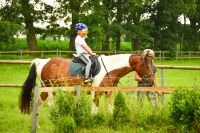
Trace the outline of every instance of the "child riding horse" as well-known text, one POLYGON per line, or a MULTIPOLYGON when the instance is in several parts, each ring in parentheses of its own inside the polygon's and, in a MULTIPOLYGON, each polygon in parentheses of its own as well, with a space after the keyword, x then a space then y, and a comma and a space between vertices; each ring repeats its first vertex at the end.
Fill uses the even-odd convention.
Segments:
MULTIPOLYGON (((64 83, 70 86, 81 84, 82 84, 83 80, 83 77, 74 76, 70 75, 69 69, 70 67, 71 61, 61 58, 51 58, 47 59, 36 59, 32 62, 28 77, 27 78, 22 88, 20 98, 20 108, 22 113, 30 113, 30 108, 32 97, 31 99, 31 94, 32 90, 36 84, 36 77, 40 77, 39 78, 43 86, 56 85, 60 85, 64 83)), ((121 78, 127 74, 132 71, 136 71, 141 77, 144 76, 148 77, 152 80, 154 79, 153 75, 152 68, 151 69, 152 63, 150 57, 147 56, 149 55, 141 56, 143 55, 121 54, 117 54, 119 55, 103 56, 99 56, 98 59, 100 63, 101 67, 101 68, 98 74, 94 77, 94 82, 93 80, 92 86, 117 86, 118 83, 120 79, 121 78)), ((101 93, 97 92, 95 92, 93 102, 93 111, 96 111, 99 103, 99 97, 101 93)), ((40 96, 42 101, 45 101, 48 95, 48 93, 44 92, 42 92, 40 96)), ((111 103, 111 98, 110 100, 110 105, 111 103)), ((110 96, 111 94, 107 95, 110 96)))

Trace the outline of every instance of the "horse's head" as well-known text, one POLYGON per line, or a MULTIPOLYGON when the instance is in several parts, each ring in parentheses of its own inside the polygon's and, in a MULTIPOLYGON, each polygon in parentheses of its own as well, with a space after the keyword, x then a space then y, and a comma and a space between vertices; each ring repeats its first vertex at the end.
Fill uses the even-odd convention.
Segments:
POLYGON ((141 55, 136 57, 134 58, 136 59, 133 59, 135 63, 133 64, 135 64, 134 67, 135 70, 141 78, 142 78, 149 81, 150 82, 155 83, 155 76, 153 62, 154 54, 153 50, 149 49, 145 49, 141 55))

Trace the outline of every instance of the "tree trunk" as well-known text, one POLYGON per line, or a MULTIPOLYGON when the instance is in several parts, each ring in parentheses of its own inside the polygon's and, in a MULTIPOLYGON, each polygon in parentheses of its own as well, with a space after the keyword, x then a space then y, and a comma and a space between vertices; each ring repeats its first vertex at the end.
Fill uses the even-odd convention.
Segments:
POLYGON ((23 14, 26 27, 27 31, 27 40, 28 46, 30 51, 31 50, 33 51, 38 49, 37 41, 35 33, 35 27, 33 25, 33 17, 31 15, 31 10, 32 10, 30 5, 29 4, 29 0, 23 0, 21 1, 22 3, 22 14, 23 14))
POLYGON ((27 39, 28 45, 30 50, 33 51, 38 50, 37 39, 36 40, 35 30, 32 23, 31 25, 30 23, 30 28, 28 28, 27 39))
POLYGON ((132 50, 135 51, 139 50, 141 48, 139 46, 140 42, 139 38, 135 38, 137 39, 132 39, 131 43, 132 47, 132 50))
POLYGON ((189 42, 189 44, 190 46, 188 50, 194 50, 194 51, 199 49, 198 46, 198 39, 199 41, 198 34, 198 29, 199 29, 197 24, 198 22, 198 21, 195 17, 191 17, 190 19, 189 17, 191 25, 191 29, 192 33, 191 32, 189 39, 190 37, 189 42))
POLYGON ((116 37, 116 51, 120 51, 120 41, 121 35, 120 31, 118 31, 116 37))
MULTIPOLYGON (((122 2, 124 1, 120 0, 115 1, 117 2, 116 5, 117 3, 116 9, 117 7, 116 21, 118 23, 115 23, 119 26, 121 26, 122 18, 122 2)), ((121 33, 120 29, 117 28, 116 35, 116 51, 119 51, 120 49, 120 45, 121 33)))
POLYGON ((70 37, 70 40, 68 48, 69 51, 74 51, 75 49, 75 42, 76 32, 72 29, 70 37))
POLYGON ((180 52, 182 50, 184 38, 185 34, 186 22, 186 15, 184 15, 184 25, 181 37, 180 44, 180 52))
POLYGON ((71 32, 70 37, 70 42, 69 43, 68 50, 73 51, 75 50, 75 38, 77 34, 74 28, 76 24, 77 22, 78 24, 78 19, 75 14, 72 14, 72 21, 71 30, 70 34, 71 32))
POLYGON ((102 44, 102 51, 109 51, 110 50, 109 45, 109 35, 106 34, 102 44))

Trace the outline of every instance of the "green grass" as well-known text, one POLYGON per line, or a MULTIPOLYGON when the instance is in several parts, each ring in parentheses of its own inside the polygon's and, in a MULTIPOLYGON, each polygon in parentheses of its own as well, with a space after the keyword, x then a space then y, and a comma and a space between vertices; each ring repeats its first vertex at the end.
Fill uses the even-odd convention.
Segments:
MULTIPOLYGON (((148 132, 161 132, 161 133, 170 131, 175 132, 179 129, 170 124, 168 119, 169 111, 168 103, 170 100, 170 95, 166 95, 165 107, 156 110, 152 108, 146 100, 142 109, 137 102, 135 93, 125 93, 127 105, 131 110, 132 118, 133 122, 130 126, 122 128, 116 131, 104 125, 98 126, 91 129, 80 129, 79 133, 80 132, 108 132, 112 133, 113 132, 141 132, 139 133, 148 132)), ((25 133, 30 132, 31 128, 31 123, 32 115, 25 115, 21 114, 18 105, 19 88, 0 88, 0 133, 8 133, 12 132, 19 133, 25 133)), ((165 82, 166 86, 176 86, 174 87, 183 86, 194 86, 200 84, 200 71, 196 70, 164 70, 165 78, 165 82)), ((1 76, 0 77, 0 84, 6 83, 9 84, 22 84, 25 80, 28 74, 29 70, 29 65, 25 65, 1 64, 0 69, 1 76)), ((49 108, 46 103, 45 103, 40 110, 39 120, 40 128, 36 131, 40 133, 46 132, 50 133, 53 132, 53 125, 49 119, 49 108)), ((196 60, 194 61, 166 61, 162 62, 158 61, 154 62, 157 64, 170 65, 181 65, 200 66, 200 60, 196 60)), ((132 72, 119 81, 121 86, 136 85, 136 83, 134 80, 134 72, 132 72)), ((100 100, 100 105, 99 109, 101 113, 105 113, 106 109, 106 100, 104 96, 100 100)), ((158 68, 157 77, 160 85, 161 80, 160 78, 161 72, 158 68)), ((107 115, 108 119, 110 117, 108 113, 107 115)))
MULTIPOLYGON (((25 115, 21 114, 18 105, 18 98, 20 89, 18 88, 0 88, 1 89, 0 98, 0 132, 3 133, 26 133, 31 131, 31 129, 32 115, 25 115)), ((41 108, 39 118, 40 127, 42 127, 37 131, 42 133, 46 131, 51 132, 53 132, 52 124, 49 120, 49 109, 45 103, 44 106, 41 108)))

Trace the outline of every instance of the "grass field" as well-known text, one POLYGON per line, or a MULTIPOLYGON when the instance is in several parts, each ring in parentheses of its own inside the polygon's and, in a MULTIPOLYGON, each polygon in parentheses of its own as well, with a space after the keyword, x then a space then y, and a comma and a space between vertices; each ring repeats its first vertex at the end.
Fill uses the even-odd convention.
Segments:
MULTIPOLYGON (((179 131, 179 129, 170 124, 168 118, 169 112, 168 103, 170 100, 170 95, 167 95, 166 100, 166 104, 164 108, 156 109, 156 110, 151 107, 147 101, 145 101, 145 106, 142 108, 139 107, 136 101, 136 97, 134 93, 125 93, 127 104, 131 110, 132 118, 134 122, 131 127, 125 127, 118 131, 113 130, 106 126, 102 125, 92 129, 82 129, 78 132, 92 132, 90 133, 97 132, 95 133, 104 132, 137 132, 170 132, 170 131, 174 132, 179 131)), ((31 121, 32 115, 25 115, 21 114, 18 105, 18 99, 20 88, 0 88, 0 133, 26 133, 30 132, 31 128, 31 121)), ((200 71, 196 70, 165 70, 165 86, 172 86, 176 87, 183 86, 197 86, 200 82, 200 71)), ((9 84, 22 84, 25 80, 28 74, 29 69, 29 65, 25 65, 1 64, 0 69, 1 76, 0 77, 0 84, 6 83, 9 84)), ((49 119, 49 107, 45 103, 41 109, 40 108, 39 123, 41 128, 36 131, 42 133, 46 132, 50 133, 53 132, 53 125, 49 119)), ((196 60, 194 61, 165 61, 161 62, 159 61, 155 61, 155 64, 170 65, 199 66, 200 66, 200 60, 196 60)), ((131 73, 126 76, 120 81, 120 85, 123 86, 131 85, 135 86, 137 84, 134 80, 134 73, 131 73)), ((104 96, 103 98, 102 96, 100 104, 100 112, 105 112, 105 106, 106 104, 104 96)), ((160 77, 160 69, 158 69, 157 75, 159 86, 161 81, 160 77)))

